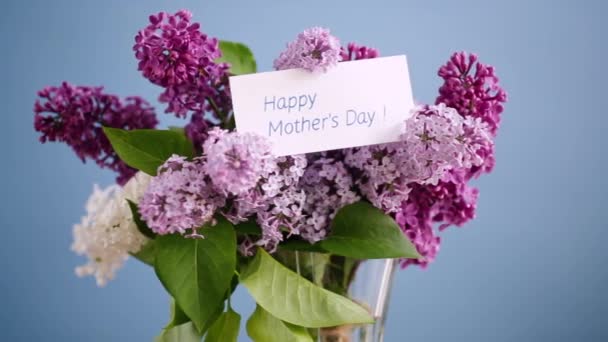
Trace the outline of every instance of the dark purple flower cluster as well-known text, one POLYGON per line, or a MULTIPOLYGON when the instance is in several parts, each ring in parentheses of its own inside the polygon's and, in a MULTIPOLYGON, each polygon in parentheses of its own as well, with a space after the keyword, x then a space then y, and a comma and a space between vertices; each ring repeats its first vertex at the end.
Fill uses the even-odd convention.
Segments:
POLYGON ((191 113, 190 123, 185 127, 188 136, 198 148, 207 137, 206 131, 213 126, 224 123, 229 119, 232 108, 230 93, 228 86, 228 64, 215 62, 221 55, 217 39, 208 36, 200 31, 200 24, 191 22, 192 13, 182 10, 174 14, 162 12, 149 17, 150 24, 137 34, 134 47, 135 55, 139 62, 139 69, 147 79, 165 89, 159 97, 159 101, 167 104, 165 112, 174 114, 178 117, 185 117, 191 113))
POLYGON ((446 64, 439 69, 438 75, 444 79, 444 83, 440 88, 436 103, 442 103, 457 110, 461 115, 480 118, 490 126, 491 132, 495 135, 499 125, 501 114, 503 110, 503 105, 506 101, 506 93, 498 84, 499 78, 495 75, 493 67, 480 63, 476 55, 459 52, 453 54, 446 64))
POLYGON ((137 172, 119 159, 102 130, 103 126, 125 129, 155 128, 157 121, 153 108, 144 100, 138 97, 128 97, 123 100, 114 95, 104 93, 102 87, 73 86, 65 81, 60 87, 46 87, 38 92, 39 97, 34 106, 35 117, 34 126, 36 131, 41 133, 40 142, 55 141, 63 142, 69 145, 83 162, 88 158, 94 160, 99 166, 113 170, 118 173, 117 182, 123 185, 137 172))
POLYGON ((378 50, 369 47, 357 45, 357 44, 352 42, 348 43, 347 47, 342 47, 340 53, 341 61, 346 61, 366 59, 375 58, 379 56, 378 50))

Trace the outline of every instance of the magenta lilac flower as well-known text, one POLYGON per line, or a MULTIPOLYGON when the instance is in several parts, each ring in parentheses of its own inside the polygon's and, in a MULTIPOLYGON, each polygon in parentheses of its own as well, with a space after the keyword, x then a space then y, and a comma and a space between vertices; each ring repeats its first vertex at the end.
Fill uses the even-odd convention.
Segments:
POLYGON ((157 122, 153 108, 144 100, 138 97, 128 97, 123 100, 114 95, 104 93, 103 87, 75 86, 65 82, 57 87, 47 87, 38 92, 39 99, 36 101, 34 109, 35 114, 34 129, 41 133, 40 142, 55 141, 63 142, 70 146, 81 160, 92 159, 101 167, 113 170, 118 173, 117 182, 123 185, 137 172, 119 159, 103 132, 102 126, 132 130, 133 129, 154 128, 157 122))
POLYGON ((209 136, 203 144, 203 152, 206 159, 205 171, 219 191, 234 195, 238 195, 249 191, 257 184, 264 172, 267 165, 272 159, 270 142, 263 137, 252 133, 246 133, 230 132, 216 128, 209 132, 209 136))
POLYGON ((320 27, 313 27, 301 32, 294 41, 289 43, 286 48, 274 62, 274 69, 281 70, 297 68, 302 68, 312 72, 324 72, 338 63, 340 59, 340 44, 338 39, 330 34, 330 30, 320 27))
POLYGON ((436 103, 443 103, 450 107, 455 108, 462 116, 471 116, 480 118, 489 125, 491 132, 495 135, 499 124, 504 102, 506 102, 506 93, 498 84, 499 79, 495 74, 493 67, 480 63, 474 53, 468 55, 464 52, 459 52, 452 55, 449 61, 439 69, 438 75, 444 79, 444 83, 440 88, 436 103))
POLYGON ((342 47, 340 53, 341 61, 348 61, 365 59, 369 59, 379 57, 379 51, 376 49, 356 44, 352 42, 348 44, 346 48, 342 47))
POLYGON ((433 261, 440 248, 440 239, 433 230, 432 222, 430 219, 431 209, 428 205, 429 203, 424 196, 416 196, 418 187, 415 187, 410 199, 402 204, 402 210, 396 214, 396 220, 403 232, 413 243, 421 257, 420 259, 401 259, 401 266, 406 267, 410 265, 418 265, 424 268, 433 261))
POLYGON ((196 229, 212 221, 215 212, 225 204, 224 198, 215 191, 204 171, 204 160, 196 157, 193 161, 188 161, 183 157, 174 155, 159 168, 157 176, 153 178, 139 204, 139 209, 142 217, 153 231, 160 235, 174 233, 197 235, 196 229))
POLYGON ((200 115, 209 109, 209 102, 223 96, 226 81, 227 64, 214 62, 221 56, 217 39, 208 36, 200 31, 200 24, 191 22, 191 13, 183 10, 172 15, 163 12, 150 16, 150 24, 136 35, 134 48, 136 57, 139 61, 139 68, 145 77, 153 83, 166 88, 158 99, 162 102, 168 104, 166 112, 173 113, 179 117, 185 117, 188 112, 194 112, 200 115))
POLYGON ((134 51, 139 63, 138 67, 145 77, 155 84, 165 87, 193 83, 194 79, 201 77, 206 78, 215 78, 221 75, 220 68, 214 62, 221 54, 218 47, 217 39, 209 37, 201 32, 199 23, 190 23, 192 15, 187 10, 182 10, 172 15, 164 12, 149 17, 150 24, 138 33, 135 39, 134 51))

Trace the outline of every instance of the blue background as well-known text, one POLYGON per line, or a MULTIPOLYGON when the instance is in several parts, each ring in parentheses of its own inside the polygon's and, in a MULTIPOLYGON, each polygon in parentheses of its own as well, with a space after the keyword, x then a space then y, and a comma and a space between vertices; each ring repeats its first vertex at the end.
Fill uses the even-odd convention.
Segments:
MULTIPOLYGON (((72 269, 85 261, 70 252, 71 227, 84 213, 84 204, 94 184, 109 185, 114 175, 91 164, 82 165, 67 147, 59 144, 40 145, 33 129, 32 107, 37 89, 66 80, 77 84, 104 85, 109 92, 125 95, 139 94, 154 102, 160 91, 140 76, 131 49, 135 32, 146 24, 149 13, 189 8, 208 34, 249 44, 259 61, 260 70, 270 70, 273 59, 300 30, 317 24, 329 27, 343 42, 354 41, 376 46, 383 55, 408 54, 415 96, 419 101, 433 102, 440 81, 435 72, 454 50, 476 51, 486 63, 494 64, 510 96, 497 144, 498 163, 494 173, 477 181, 481 191, 477 219, 463 228, 446 230, 439 258, 428 270, 411 269, 398 273, 387 328, 387 341, 608 341, 608 253, 606 249, 608 221, 605 134, 608 118, 605 107, 607 43, 606 6, 600 1, 311 1, 78 1, 3 1, 0 13, 1 116, 0 223, 2 229, 0 255, 1 341, 150 341, 168 319, 168 297, 150 269, 131 259, 107 288, 97 289, 92 278, 76 279, 72 269)), ((247 316, 254 306, 245 291, 239 290, 234 301, 238 310, 247 316)))

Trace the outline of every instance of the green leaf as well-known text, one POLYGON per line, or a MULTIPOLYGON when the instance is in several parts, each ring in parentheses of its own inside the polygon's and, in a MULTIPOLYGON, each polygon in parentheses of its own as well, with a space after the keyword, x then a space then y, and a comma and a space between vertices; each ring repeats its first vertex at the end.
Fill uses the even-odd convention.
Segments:
POLYGON ((209 329, 205 337, 204 342, 237 342, 241 318, 239 314, 229 308, 228 311, 224 312, 215 322, 209 329))
POLYGON ((158 236, 155 240, 157 244, 157 254, 155 262, 155 272, 163 285, 176 301, 179 306, 194 323, 200 332, 204 331, 205 326, 212 320, 220 305, 223 305, 224 299, 230 288, 236 265, 236 236, 232 225, 224 219, 220 219, 215 226, 205 226, 199 229, 199 233, 203 234, 205 238, 185 238, 179 235, 170 235, 158 236))
POLYGON ((261 235, 262 233, 260 226, 254 221, 252 220, 248 220, 248 221, 240 223, 234 226, 237 233, 237 234, 252 235, 261 235))
POLYGON ((145 236, 151 239, 155 239, 156 235, 147 225, 141 218, 140 213, 139 213, 137 204, 128 199, 127 200, 132 214, 133 220, 134 222, 139 231, 145 236))
POLYGON ((397 224, 392 218, 370 204, 360 201, 346 206, 339 210, 331 224, 331 234, 321 242, 321 247, 333 254, 361 259, 392 258, 410 258, 414 259, 421 258, 415 247, 402 232, 397 224))
POLYGON ((254 73, 256 72, 257 68, 256 62, 252 52, 247 46, 241 43, 226 41, 220 41, 218 45, 223 55, 215 62, 225 62, 230 64, 230 72, 234 75, 240 75, 254 73))
POLYGON ((370 323, 374 320, 364 308, 348 299, 317 286, 284 266, 273 258, 264 249, 258 248, 255 258, 244 269, 240 277, 241 282, 260 306, 276 317, 286 322, 300 326, 313 328, 334 326, 346 324, 370 323))
POLYGON ((156 255, 156 245, 155 240, 150 240, 136 253, 132 253, 131 255, 140 261, 150 266, 154 266, 154 263, 156 255))
POLYGON ((275 317, 258 305, 256 309, 248 321, 246 327, 248 335, 255 342, 313 342, 313 340, 305 328, 289 324, 282 321, 275 317))
POLYGON ((201 342, 202 336, 196 329, 192 322, 188 322, 168 329, 164 329, 160 336, 156 337, 155 342, 201 342))
POLYGON ((169 125, 168 130, 177 132, 183 135, 185 135, 185 129, 184 127, 174 126, 170 126, 169 125))
POLYGON ((158 167, 164 163, 168 158, 174 154, 188 157, 192 157, 194 153, 192 144, 188 140, 183 133, 170 130, 154 130, 150 129, 132 130, 126 130, 104 127, 103 129, 113 148, 120 158, 123 161, 128 165, 151 175, 156 175, 158 167))
POLYGON ((183 311, 177 304, 173 298, 171 301, 171 316, 170 321, 166 327, 164 328, 167 329, 186 323, 191 321, 188 317, 183 311))

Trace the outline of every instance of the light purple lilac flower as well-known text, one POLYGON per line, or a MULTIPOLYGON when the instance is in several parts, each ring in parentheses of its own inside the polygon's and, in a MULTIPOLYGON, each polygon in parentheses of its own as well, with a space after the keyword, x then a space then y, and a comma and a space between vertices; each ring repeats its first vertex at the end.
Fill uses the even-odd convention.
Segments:
POLYGON ((294 155, 275 158, 272 168, 266 177, 260 183, 261 192, 268 202, 265 207, 257 211, 256 220, 262 229, 262 237, 255 243, 271 251, 274 251, 278 243, 283 240, 282 232, 286 232, 288 236, 301 234, 301 228, 303 223, 306 195, 299 185, 300 180, 304 174, 307 163, 306 159, 304 155, 294 155))
POLYGON ((436 184, 439 180, 449 169, 468 168, 481 165, 484 161, 477 153, 479 149, 492 144, 487 125, 479 120, 466 119, 459 115, 454 109, 447 107, 443 104, 430 106, 419 106, 414 113, 406 122, 405 132, 401 137, 401 144, 403 148, 396 151, 395 155, 400 170, 410 182, 415 182, 421 184, 436 184))
POLYGON ((454 110, 441 104, 434 106, 419 106, 406 122, 406 127, 400 142, 359 147, 346 150, 344 160, 346 164, 360 173, 355 182, 362 195, 374 205, 388 213, 400 212, 403 201, 407 201, 410 191, 409 183, 428 184, 437 184, 443 175, 450 170, 482 164, 483 160, 476 152, 482 147, 492 143, 485 124, 478 120, 468 120, 462 117, 454 110))
POLYGON ((130 130, 135 129, 154 128, 158 122, 153 109, 146 101, 138 97, 128 97, 123 100, 114 95, 105 93, 101 87, 75 86, 65 82, 57 87, 51 86, 43 89, 38 92, 39 99, 35 102, 34 111, 35 115, 34 122, 35 130, 41 133, 40 140, 43 143, 47 141, 56 141, 63 142, 70 146, 80 159, 84 162, 88 159, 93 159, 101 168, 108 168, 118 173, 117 182, 122 186, 138 171, 129 167, 119 159, 102 130, 103 126, 130 130))
POLYGON ((406 178, 401 169, 400 161, 402 157, 397 158, 396 153, 403 153, 403 143, 393 143, 365 146, 346 150, 344 160, 345 164, 357 172, 358 176, 355 180, 355 184, 362 195, 376 207, 388 213, 393 213, 399 210, 402 202, 408 199, 410 179, 406 178))
POLYGON ((175 155, 170 158, 159 168, 157 176, 153 178, 139 204, 139 208, 142 218, 154 232, 160 235, 174 233, 197 235, 196 229, 212 221, 214 215, 218 209, 224 206, 226 200, 216 192, 204 171, 204 159, 196 158, 192 161, 187 161, 185 157, 175 155))
POLYGON ((330 34, 330 30, 320 27, 312 27, 301 32, 294 41, 289 43, 286 48, 274 62, 274 69, 281 70, 297 68, 302 68, 311 72, 324 72, 337 64, 340 60, 340 44, 338 39, 330 34))
POLYGON ((250 219, 255 220, 260 226, 262 230, 262 236, 255 241, 250 239, 247 243, 263 247, 267 250, 273 252, 280 241, 284 238, 283 233, 290 235, 300 235, 300 228, 303 222, 303 211, 305 195, 299 184, 301 178, 307 165, 305 155, 288 156, 276 157, 272 162, 267 163, 266 172, 259 181, 256 187, 247 192, 235 197, 232 201, 232 205, 223 215, 233 222, 240 222, 250 219))
POLYGON ((312 243, 322 240, 327 235, 331 221, 335 216, 338 210, 347 205, 358 201, 360 198, 354 190, 354 183, 352 178, 342 161, 323 157, 312 162, 306 170, 302 179, 302 186, 306 194, 306 200, 304 210, 306 214, 305 223, 301 229, 301 236, 305 239, 312 243))
POLYGON ((228 194, 237 195, 244 193, 252 189, 258 182, 265 172, 268 163, 272 161, 271 146, 268 140, 261 136, 251 133, 230 132, 215 128, 209 132, 209 136, 203 144, 203 151, 206 161, 204 168, 205 172, 211 179, 218 191, 228 194))

